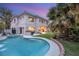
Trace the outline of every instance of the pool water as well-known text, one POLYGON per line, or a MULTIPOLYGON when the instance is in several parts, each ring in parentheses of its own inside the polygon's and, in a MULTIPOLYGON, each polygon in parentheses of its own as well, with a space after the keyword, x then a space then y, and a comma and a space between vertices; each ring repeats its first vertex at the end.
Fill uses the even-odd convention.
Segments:
POLYGON ((50 47, 50 45, 48 44, 49 43, 44 40, 41 40, 37 38, 38 39, 30 38, 24 38, 21 36, 10 36, 8 37, 4 40, 0 42, 0 56, 42 56, 46 54, 50 47))

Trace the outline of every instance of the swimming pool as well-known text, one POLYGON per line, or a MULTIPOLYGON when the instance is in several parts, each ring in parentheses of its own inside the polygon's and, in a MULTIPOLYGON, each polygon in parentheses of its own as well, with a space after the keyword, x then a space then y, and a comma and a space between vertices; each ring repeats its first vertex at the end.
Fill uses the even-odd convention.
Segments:
POLYGON ((38 56, 51 55, 59 55, 60 51, 59 52, 59 48, 56 44, 56 43, 50 41, 51 40, 47 41, 49 40, 43 38, 43 39, 39 37, 40 38, 36 37, 30 37, 18 36, 14 35, 16 36, 8 36, 5 40, 1 41, 0 42, 0 56, 38 56), (50 43, 48 42, 52 42, 50 43), (52 43, 52 45, 50 44, 52 43))

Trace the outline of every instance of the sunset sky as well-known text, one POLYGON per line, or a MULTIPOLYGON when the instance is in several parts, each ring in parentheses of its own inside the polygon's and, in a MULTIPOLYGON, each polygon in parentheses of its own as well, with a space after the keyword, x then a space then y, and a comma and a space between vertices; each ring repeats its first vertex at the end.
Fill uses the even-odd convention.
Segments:
POLYGON ((5 4, 7 3, 3 4, 4 3, 1 4, 0 2, 0 7, 4 7, 10 9, 13 13, 15 15, 21 14, 22 12, 26 11, 33 14, 38 15, 42 17, 47 19, 47 17, 46 17, 48 12, 51 7, 55 7, 57 5, 54 3, 15 3, 5 4))

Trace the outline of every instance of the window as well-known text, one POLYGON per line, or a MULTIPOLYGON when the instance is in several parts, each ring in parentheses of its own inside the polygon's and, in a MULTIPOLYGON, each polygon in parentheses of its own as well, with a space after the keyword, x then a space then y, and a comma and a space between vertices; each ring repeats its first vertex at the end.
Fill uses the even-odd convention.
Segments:
POLYGON ((24 27, 20 27, 20 33, 21 35, 24 29, 24 27))
POLYGON ((42 19, 42 23, 44 23, 46 21, 42 19))
POLYGON ((15 34, 16 34, 16 28, 12 28, 12 33, 15 34))
POLYGON ((29 26, 28 29, 30 31, 35 31, 35 27, 31 26, 29 26))
POLYGON ((46 21, 46 24, 48 24, 48 21, 46 21))
POLYGON ((44 23, 46 21, 43 19, 39 19, 39 22, 44 23))
POLYGON ((17 18, 14 18, 13 21, 15 24, 17 22, 17 18))
POLYGON ((16 19, 14 19, 14 24, 16 21, 16 19))
POLYGON ((45 32, 47 30, 46 27, 47 26, 40 26, 39 31, 41 32, 45 32))
POLYGON ((29 21, 32 22, 34 22, 34 18, 33 17, 29 17, 29 21))

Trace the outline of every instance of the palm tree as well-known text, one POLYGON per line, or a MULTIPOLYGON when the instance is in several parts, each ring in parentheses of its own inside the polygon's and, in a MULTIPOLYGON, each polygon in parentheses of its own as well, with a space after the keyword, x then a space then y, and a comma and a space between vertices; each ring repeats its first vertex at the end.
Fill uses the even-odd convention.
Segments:
POLYGON ((53 28, 53 32, 57 27, 61 33, 63 32, 63 27, 65 27, 63 26, 62 20, 64 20, 65 19, 65 16, 64 15, 65 15, 64 9, 65 10, 66 7, 66 4, 58 4, 57 7, 52 8, 49 10, 48 16, 50 20, 52 20, 52 23, 50 24, 50 29, 52 29, 53 28), (55 25, 54 24, 55 24, 55 25), (54 26, 53 25, 54 25, 54 26))
POLYGON ((2 19, 5 23, 7 25, 6 28, 6 29, 10 29, 10 25, 12 14, 12 13, 9 9, 5 8, 0 8, 0 12, 2 19))

